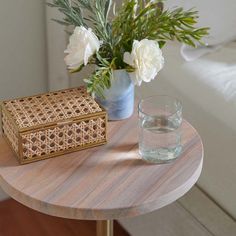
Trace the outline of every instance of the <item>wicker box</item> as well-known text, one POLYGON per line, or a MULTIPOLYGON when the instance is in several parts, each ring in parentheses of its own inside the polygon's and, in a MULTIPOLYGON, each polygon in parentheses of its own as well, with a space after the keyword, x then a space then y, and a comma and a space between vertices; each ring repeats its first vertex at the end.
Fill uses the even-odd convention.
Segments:
POLYGON ((21 164, 29 163, 74 151, 99 145, 106 143, 107 137, 106 131, 107 123, 107 115, 104 109, 96 103, 92 97, 88 95, 84 86, 78 88, 70 89, 34 96, 11 100, 2 102, 1 106, 2 124, 3 134, 17 155, 18 159, 21 164))

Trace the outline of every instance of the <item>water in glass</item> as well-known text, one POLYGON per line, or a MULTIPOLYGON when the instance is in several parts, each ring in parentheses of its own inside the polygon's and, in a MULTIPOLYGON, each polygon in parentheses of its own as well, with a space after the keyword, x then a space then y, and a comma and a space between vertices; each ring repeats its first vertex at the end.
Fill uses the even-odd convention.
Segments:
POLYGON ((163 111, 165 112, 156 110, 155 114, 161 114, 159 115, 149 115, 141 113, 139 115, 139 151, 142 158, 147 161, 155 163, 164 163, 169 162, 173 160, 178 157, 181 152, 182 148, 181 143, 181 131, 180 127, 182 122, 182 111, 181 109, 175 113, 171 115, 165 114, 167 110, 163 111))

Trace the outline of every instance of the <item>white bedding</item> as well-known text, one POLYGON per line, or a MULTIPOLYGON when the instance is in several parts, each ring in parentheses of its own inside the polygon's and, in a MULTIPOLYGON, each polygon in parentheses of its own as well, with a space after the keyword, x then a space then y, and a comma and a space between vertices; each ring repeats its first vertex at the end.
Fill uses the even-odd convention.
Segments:
POLYGON ((166 62, 163 70, 160 75, 162 77, 167 80, 181 91, 192 99, 202 107, 216 116, 227 124, 236 129, 236 55, 236 42, 232 42, 219 49, 215 52, 204 56, 192 62, 187 62, 182 59, 179 52, 180 45, 172 44, 165 48, 164 53, 165 60, 166 62))

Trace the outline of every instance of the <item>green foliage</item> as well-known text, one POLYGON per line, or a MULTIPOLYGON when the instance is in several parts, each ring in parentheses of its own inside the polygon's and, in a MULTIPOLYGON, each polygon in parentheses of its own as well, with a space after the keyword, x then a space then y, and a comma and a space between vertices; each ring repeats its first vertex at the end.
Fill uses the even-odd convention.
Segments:
MULTIPOLYGON (((133 69, 123 62, 123 58, 124 52, 131 52, 133 41, 145 39, 156 40, 161 48, 170 40, 176 40, 195 47, 197 43, 202 43, 202 38, 208 34, 209 28, 196 28, 195 25, 197 23, 198 13, 192 9, 188 10, 183 10, 183 8, 177 8, 172 10, 164 9, 164 5, 162 0, 123 0, 121 8, 116 13, 112 21, 109 21, 109 13, 114 4, 111 0, 52 0, 52 3, 48 3, 49 6, 58 8, 58 10, 64 14, 64 20, 53 19, 59 23, 68 26, 78 26, 91 27, 99 39, 103 41, 98 53, 90 60, 95 61, 97 66, 95 71, 89 78, 84 80, 87 84, 88 90, 92 94, 96 93, 101 96, 104 89, 110 87, 112 69, 125 69, 132 71, 133 69)), ((71 72, 78 72, 83 66, 71 72)))
POLYGON ((52 3, 47 3, 47 6, 59 8, 57 9, 65 15, 63 20, 52 19, 55 21, 63 25, 70 26, 83 26, 87 28, 90 26, 94 31, 98 38, 103 41, 104 45, 111 45, 112 36, 111 27, 110 23, 108 21, 108 17, 112 2, 112 0, 53 0, 52 3))
MULTIPOLYGON (((84 18, 80 7, 76 4, 73 7, 70 0, 53 0, 53 3, 47 3, 48 6, 58 8, 59 11, 65 15, 63 21, 58 20, 56 19, 52 19, 59 23, 64 25, 68 25, 79 26, 77 25, 83 26, 87 26, 84 20, 84 18)), ((82 2, 84 2, 83 0, 82 2)))
POLYGON ((93 96, 96 94, 102 98, 104 98, 103 94, 103 90, 105 89, 109 89, 111 85, 112 72, 114 60, 110 63, 109 61, 102 57, 101 57, 99 53, 96 54, 98 69, 89 77, 91 78, 83 80, 87 83, 87 88, 88 92, 92 94, 93 96))
POLYGON ((124 0, 121 8, 114 19, 112 27, 115 40, 114 47, 117 51, 116 54, 122 53, 124 51, 131 51, 133 39, 140 40, 145 38, 158 41, 160 46, 163 47, 168 40, 176 40, 195 47, 197 42, 201 42, 202 37, 208 34, 208 28, 200 28, 196 29, 194 26, 197 22, 198 12, 191 9, 187 11, 185 11, 181 8, 174 9, 173 11, 168 10, 164 10, 161 1, 148 1, 138 0, 138 6, 136 9, 136 0, 124 0))

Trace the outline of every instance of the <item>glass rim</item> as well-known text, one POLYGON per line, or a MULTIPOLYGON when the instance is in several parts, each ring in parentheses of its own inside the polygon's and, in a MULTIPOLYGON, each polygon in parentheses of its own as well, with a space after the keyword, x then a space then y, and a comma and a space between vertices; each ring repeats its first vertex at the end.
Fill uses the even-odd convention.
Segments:
POLYGON ((177 101, 178 102, 180 106, 178 106, 178 108, 170 114, 168 115, 166 115, 166 117, 170 117, 174 115, 181 110, 182 110, 182 102, 177 98, 173 96, 167 95, 151 95, 153 96, 149 96, 145 98, 140 99, 138 105, 138 112, 141 112, 143 115, 148 116, 152 116, 154 115, 150 115, 143 111, 141 107, 141 106, 144 101, 157 97, 155 98, 160 97, 165 97, 173 99, 173 101, 177 101))

